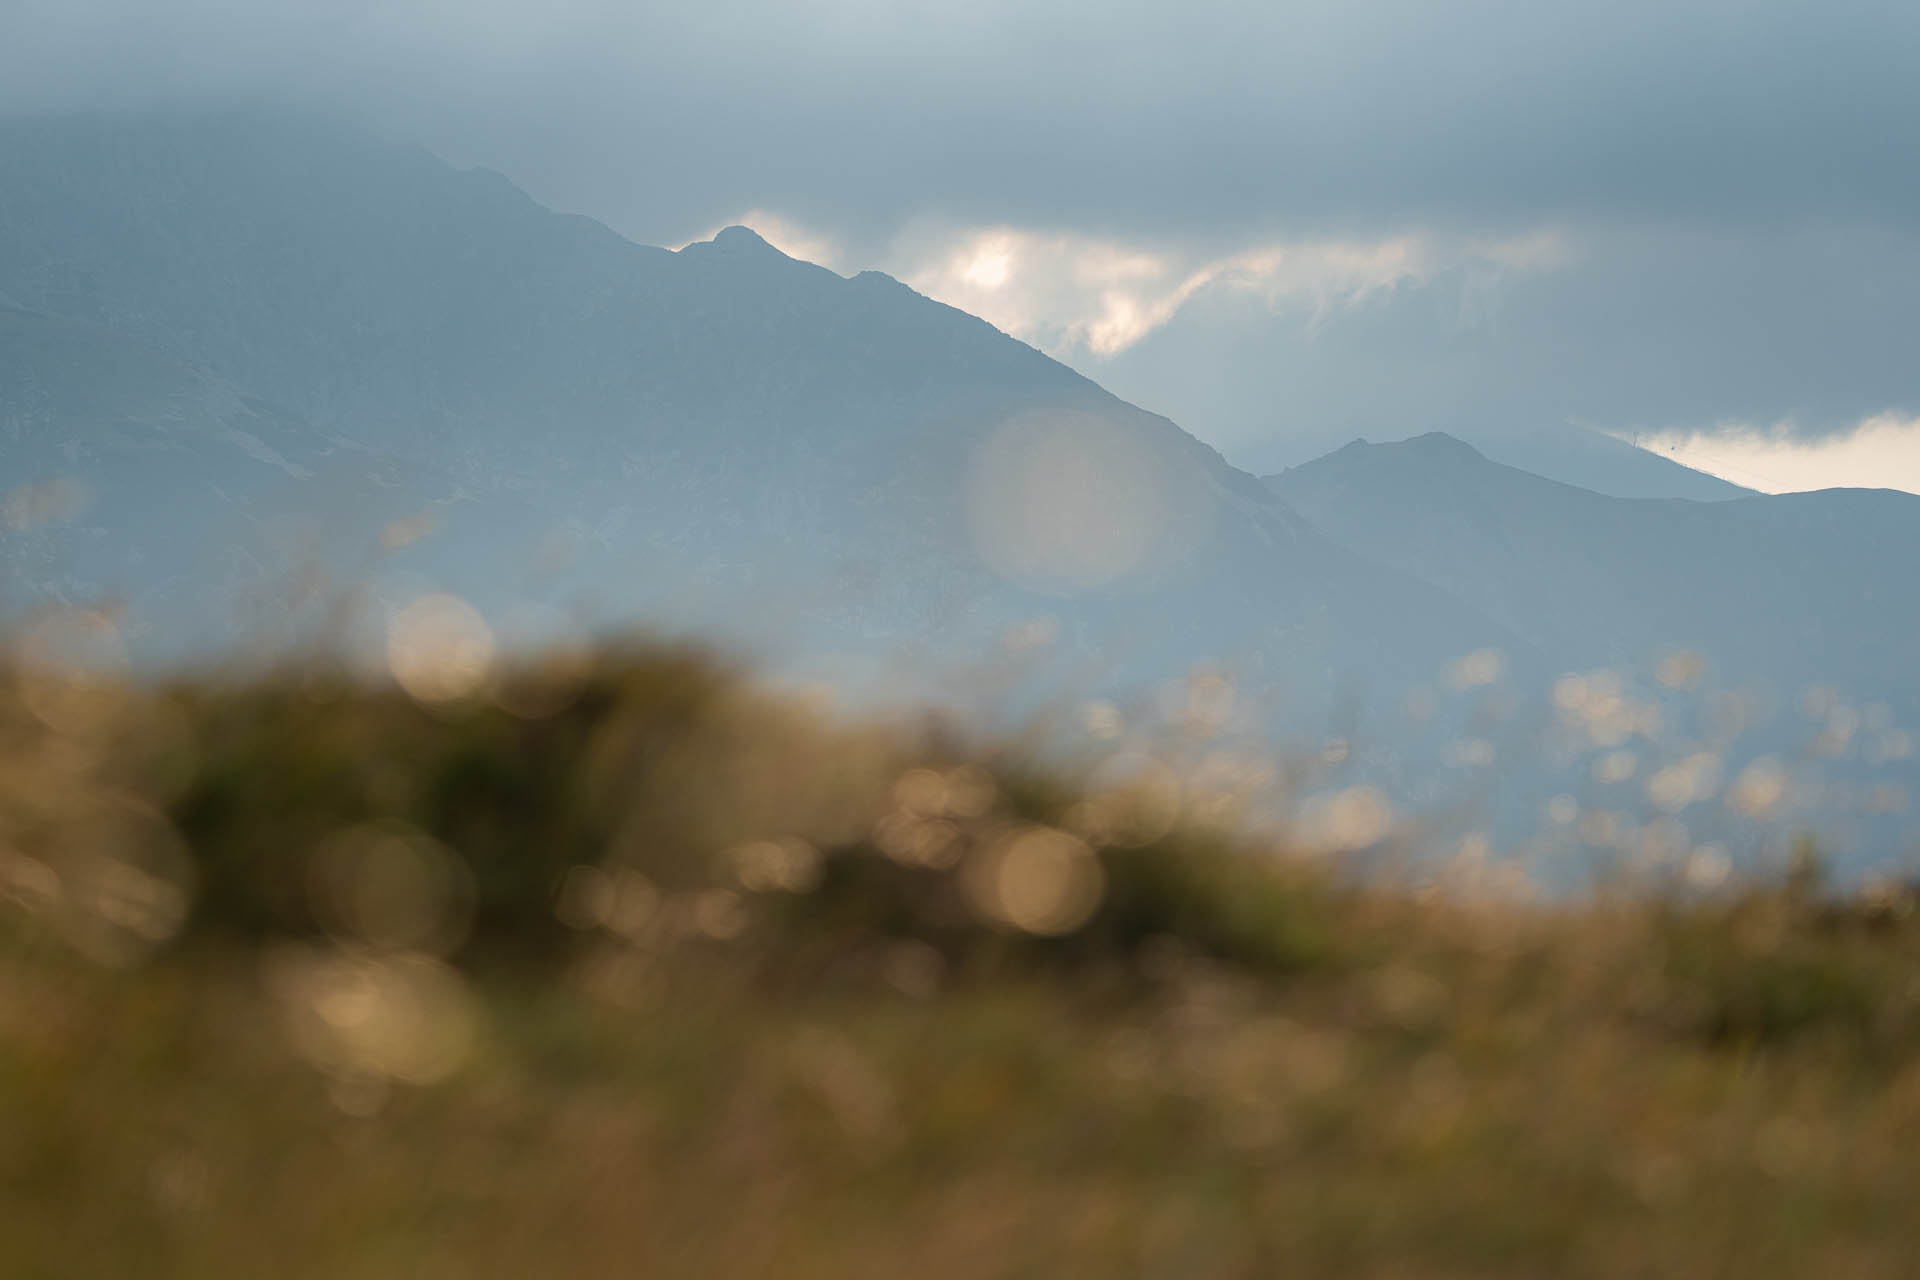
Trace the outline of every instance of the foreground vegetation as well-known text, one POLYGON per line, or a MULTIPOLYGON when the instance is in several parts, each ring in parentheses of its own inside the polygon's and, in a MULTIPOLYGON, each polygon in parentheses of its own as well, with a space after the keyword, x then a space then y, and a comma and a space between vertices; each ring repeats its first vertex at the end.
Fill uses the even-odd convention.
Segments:
POLYGON ((613 658, 575 655, 459 689, 403 689, 316 671, 140 689, 30 654, 8 670, 0 710, 0 1263, 7 1276, 996 1276, 1907 1275, 1920 1244, 1920 931, 1905 890, 1824 896, 1809 864, 1785 881, 1700 894, 1629 892, 1555 903, 1355 882, 1276 839, 1246 837, 1216 751, 1197 769, 1047 774, 923 724, 849 727, 752 688, 697 654, 636 646, 613 658))

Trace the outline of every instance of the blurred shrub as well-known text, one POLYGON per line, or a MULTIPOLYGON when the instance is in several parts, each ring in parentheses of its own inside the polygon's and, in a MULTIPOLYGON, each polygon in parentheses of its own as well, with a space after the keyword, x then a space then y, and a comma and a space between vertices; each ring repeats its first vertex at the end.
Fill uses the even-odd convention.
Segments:
MULTIPOLYGON (((1084 775, 920 721, 841 723, 691 650, 641 643, 509 669, 407 667, 408 686, 323 668, 130 684, 96 627, 57 637, 81 665, 27 651, 0 673, 0 1107, 0 1272, 10 1275, 296 1273, 322 1275, 1136 1275, 1908 1275, 1919 1239, 1910 1208, 1920 1122, 1920 929, 1911 888, 1888 882, 1844 894, 1823 883, 1810 845, 1782 877, 1548 900, 1453 888, 1439 875, 1366 885, 1323 853, 1236 822, 1226 779, 1261 776, 1209 742, 1185 760, 1122 745, 1084 775)), ((1373 796, 1343 792, 1357 826, 1380 826, 1373 796)))
MULTIPOLYGON (((1319 963, 1333 952, 1325 878, 1167 818, 1113 848, 1103 838, 1130 812, 1124 786, 1109 790, 1100 827, 1073 789, 1001 751, 968 750, 927 726, 833 724, 798 701, 758 689, 698 651, 631 642, 556 680, 546 668, 508 669, 476 696, 419 700, 397 687, 327 669, 281 671, 234 682, 205 678, 110 692, 112 732, 87 738, 35 713, 24 695, 7 702, 8 748, 16 758, 70 753, 73 768, 39 790, 48 829, 76 830, 106 795, 133 797, 192 860, 191 911, 178 921, 199 937, 329 936, 362 942, 409 928, 470 961, 496 951, 557 954, 591 934, 654 946, 721 940, 790 973, 831 970, 839 955, 890 941, 919 940, 955 966, 976 954, 1049 963, 1121 961, 1159 938, 1257 969, 1280 971, 1319 963)), ((18 854, 59 880, 73 859, 22 847, 18 854)))
POLYGON ((1536 905, 1430 896, 1343 881, 1333 863, 1183 812, 1180 779, 1164 765, 1083 787, 1005 747, 967 743, 928 721, 838 723, 802 699, 761 688, 701 651, 631 640, 590 657, 579 650, 491 672, 484 682, 423 698, 398 684, 323 667, 135 685, 113 670, 18 657, 0 682, 0 886, 25 918, 107 963, 132 963, 180 935, 205 941, 289 938, 467 965, 566 959, 608 945, 644 957, 699 950, 796 989, 862 974, 907 990, 934 990, 946 976, 1063 968, 1132 986, 1194 957, 1262 977, 1387 973, 1408 1025, 1433 1023, 1463 988, 1489 984, 1506 1004, 1590 998, 1600 1011, 1712 1043, 1774 1043, 1810 1034, 1904 1044, 1920 1027, 1913 973, 1920 954, 1909 893, 1884 887, 1848 898, 1825 892, 1810 845, 1778 884, 1642 894, 1624 903, 1536 905))

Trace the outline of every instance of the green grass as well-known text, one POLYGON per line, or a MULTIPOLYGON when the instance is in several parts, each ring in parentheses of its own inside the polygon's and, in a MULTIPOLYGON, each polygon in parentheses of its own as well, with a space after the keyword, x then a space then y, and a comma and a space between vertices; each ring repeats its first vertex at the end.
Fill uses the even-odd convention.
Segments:
POLYGON ((1807 877, 1702 896, 1615 895, 1540 904, 1344 883, 1316 859, 1197 820, 1129 825, 1127 795, 1092 796, 1011 751, 887 724, 833 724, 688 652, 635 646, 586 674, 521 673, 498 696, 427 708, 390 689, 312 672, 124 691, 12 670, 0 701, 0 1271, 8 1276, 1275 1276, 1909 1275, 1920 1243, 1920 930, 1905 892, 1826 896, 1807 877))

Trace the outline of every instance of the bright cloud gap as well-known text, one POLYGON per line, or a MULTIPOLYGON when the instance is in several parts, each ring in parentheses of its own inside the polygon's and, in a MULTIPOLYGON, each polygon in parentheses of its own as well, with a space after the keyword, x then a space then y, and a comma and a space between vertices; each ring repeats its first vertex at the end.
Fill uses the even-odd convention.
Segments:
POLYGON ((1693 468, 1766 493, 1801 492, 1840 487, 1890 488, 1920 494, 1920 417, 1885 411, 1867 418, 1847 432, 1821 437, 1806 437, 1789 422, 1763 428, 1744 423, 1707 430, 1622 434, 1621 438, 1693 468))
POLYGON ((967 311, 1057 356, 1112 357, 1168 323, 1201 290, 1218 287, 1254 293, 1274 308, 1304 304, 1314 318, 1406 282, 1421 282, 1442 271, 1465 268, 1487 274, 1551 269, 1570 259, 1569 238, 1550 228, 1507 239, 1449 239, 1419 232, 1365 240, 1273 240, 1223 254, 1148 246, 1078 233, 1008 226, 966 227, 910 226, 895 236, 879 264, 853 263, 833 240, 772 211, 755 208, 737 218, 785 253, 845 272, 874 264, 930 297, 967 311))

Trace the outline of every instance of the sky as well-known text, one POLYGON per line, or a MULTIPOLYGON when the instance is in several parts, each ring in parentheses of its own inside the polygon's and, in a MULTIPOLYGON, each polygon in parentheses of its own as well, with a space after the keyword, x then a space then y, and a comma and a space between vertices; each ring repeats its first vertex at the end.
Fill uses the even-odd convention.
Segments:
POLYGON ((635 239, 674 246, 744 221, 784 248, 845 272, 876 268, 986 318, 1210 441, 1250 470, 1271 471, 1358 436, 1388 440, 1436 428, 1493 437, 1573 424, 1620 435, 1757 488, 1920 484, 1920 4, 1901 2, 1430 0, 1264 2, 756 0, 0 0, 0 112, 258 100, 340 111, 464 163, 499 169, 548 205, 597 217, 635 239))

